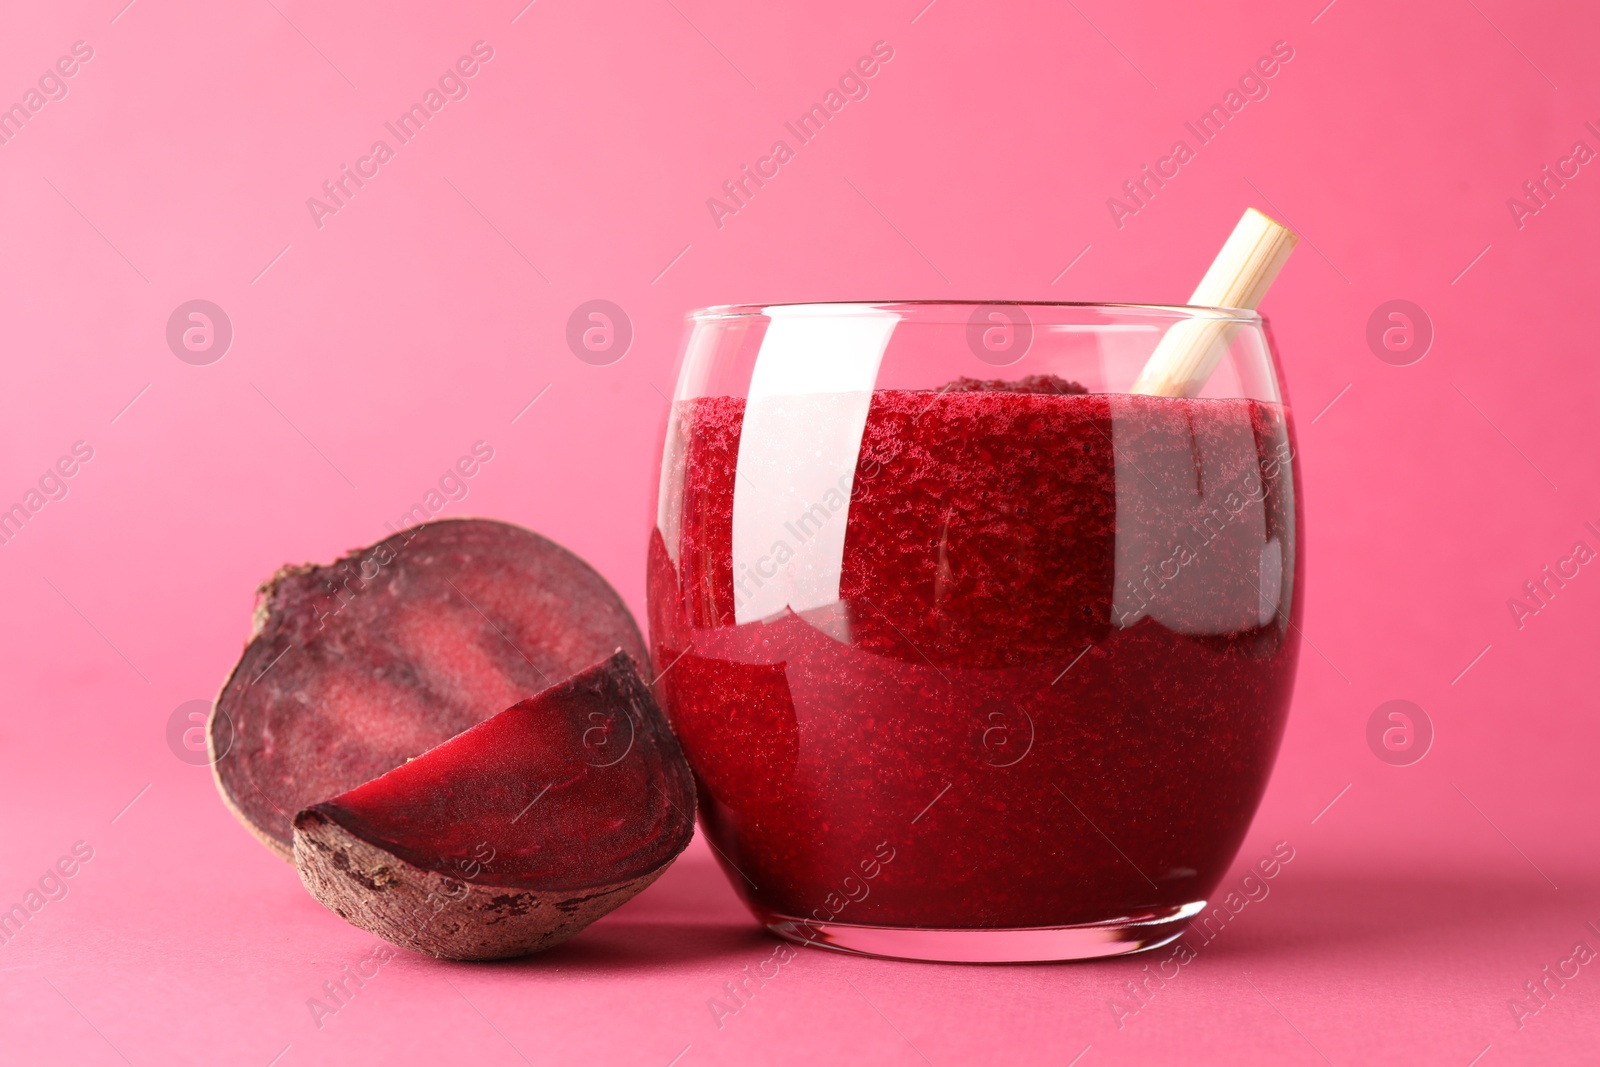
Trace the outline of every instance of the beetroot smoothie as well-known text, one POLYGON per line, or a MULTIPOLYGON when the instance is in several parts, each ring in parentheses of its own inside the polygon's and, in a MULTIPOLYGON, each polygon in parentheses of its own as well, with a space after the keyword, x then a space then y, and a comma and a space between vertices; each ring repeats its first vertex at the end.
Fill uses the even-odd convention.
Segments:
POLYGON ((846 524, 837 605, 736 623, 736 607, 761 577, 734 563, 731 533, 745 399, 691 398, 676 408, 685 446, 674 462, 677 543, 670 552, 658 528, 649 553, 650 630, 659 691, 699 782, 702 826, 758 918, 910 927, 1041 927, 1159 914, 1205 899, 1226 871, 1261 797, 1281 736, 1298 652, 1299 572, 1290 426, 1282 406, 1245 399, 1184 399, 1090 393, 1054 377, 1009 383, 962 380, 943 390, 874 391, 847 499, 826 521, 846 524))

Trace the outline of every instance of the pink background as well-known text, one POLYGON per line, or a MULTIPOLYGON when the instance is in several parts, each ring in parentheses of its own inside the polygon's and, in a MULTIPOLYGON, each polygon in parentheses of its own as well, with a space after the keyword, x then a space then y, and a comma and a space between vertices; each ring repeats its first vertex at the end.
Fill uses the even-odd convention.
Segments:
POLYGON ((1520 230, 1505 201, 1600 123, 1599 17, 1575 4, 1334 2, 984 4, 955 0, 769 5, 706 0, 369 5, 335 0, 73 2, 9 6, 0 35, 0 102, 18 99, 78 39, 95 54, 1 151, 0 504, 10 506, 80 439, 94 456, 0 553, 6 712, 0 723, 0 906, 9 906, 79 839, 95 856, 0 954, 0 1061, 98 1064, 569 1063, 1128 1063, 1576 1063, 1592 1059, 1600 968, 1585 967, 1520 1029, 1507 1002, 1600 925, 1594 649, 1600 582, 1587 566, 1519 632, 1506 601, 1600 522, 1593 314, 1600 166, 1588 165, 1520 230), (641 616, 649 476, 686 310, 709 303, 883 297, 1182 301, 1245 205, 1293 224, 1306 238, 1267 302, 1300 421, 1309 568, 1305 653, 1285 749, 1233 879, 1280 840, 1297 851, 1271 889, 1121 1028, 1109 1004, 1151 959, 1009 968, 914 965, 803 952, 719 1029, 707 1001, 771 954, 698 841, 657 886, 557 952, 508 965, 445 965, 403 954, 319 1031, 305 1001, 369 953, 372 939, 323 910, 221 807, 205 769, 175 759, 164 733, 174 708, 212 695, 247 635, 253 587, 284 561, 324 560, 380 537, 477 439, 496 455, 444 515, 487 514, 535 527, 591 559, 641 616), (880 39, 895 55, 828 128, 720 230, 704 203, 880 39), (495 57, 320 230, 305 203, 480 38, 495 57), (1281 39, 1295 58, 1121 230, 1105 203, 1281 39), (198 297, 225 308, 236 334, 226 357, 205 367, 179 361, 163 339, 172 309, 198 297), (565 346, 568 314, 594 297, 625 307, 636 337, 619 363, 592 367, 565 346), (1419 703, 1437 734, 1421 763, 1389 767, 1367 748, 1366 719, 1395 697, 1419 703), (1368 315, 1394 297, 1421 304, 1437 334, 1420 363, 1391 367, 1367 348, 1368 315))

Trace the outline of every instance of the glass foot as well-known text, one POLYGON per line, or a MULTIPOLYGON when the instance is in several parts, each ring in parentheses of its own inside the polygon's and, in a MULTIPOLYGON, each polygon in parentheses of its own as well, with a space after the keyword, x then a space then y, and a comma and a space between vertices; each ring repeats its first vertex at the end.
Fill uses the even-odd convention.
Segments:
POLYGON ((1189 919, 1206 908, 1205 900, 1095 923, 1045 927, 975 929, 966 928, 898 927, 810 921, 763 911, 759 916, 768 929, 793 943, 864 956, 921 961, 973 963, 1004 963, 1078 960, 1130 954, 1164 946, 1180 936, 1189 919))

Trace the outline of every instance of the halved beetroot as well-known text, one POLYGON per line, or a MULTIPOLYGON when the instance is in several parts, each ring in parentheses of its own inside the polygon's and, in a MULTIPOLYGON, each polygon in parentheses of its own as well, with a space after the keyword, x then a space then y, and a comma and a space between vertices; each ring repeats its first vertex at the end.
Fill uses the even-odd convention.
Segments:
POLYGON ((692 837, 695 796, 692 775, 663 715, 625 652, 614 657, 503 712, 372 781, 301 812, 294 821, 294 858, 304 884, 319 901, 355 925, 402 946, 448 959, 491 959, 536 952, 564 941, 653 882, 692 837))
POLYGON ((291 858, 294 813, 372 780, 502 710, 623 649, 639 662, 648 662, 642 638, 626 606, 601 576, 574 554, 524 528, 487 520, 447 520, 416 526, 327 566, 287 567, 262 588, 254 636, 217 698, 210 731, 216 782, 226 804, 255 835, 286 860, 291 858))

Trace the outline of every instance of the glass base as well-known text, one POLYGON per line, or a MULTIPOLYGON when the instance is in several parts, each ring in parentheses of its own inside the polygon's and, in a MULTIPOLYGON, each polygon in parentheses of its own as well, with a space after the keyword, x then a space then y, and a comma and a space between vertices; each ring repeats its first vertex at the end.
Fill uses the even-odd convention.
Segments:
POLYGON ((1045 927, 973 929, 966 928, 900 927, 810 921, 768 912, 757 913, 769 930, 790 942, 864 956, 919 961, 971 963, 1008 963, 1065 961, 1124 955, 1161 947, 1180 937, 1189 919, 1206 908, 1206 900, 1093 923, 1045 927))

